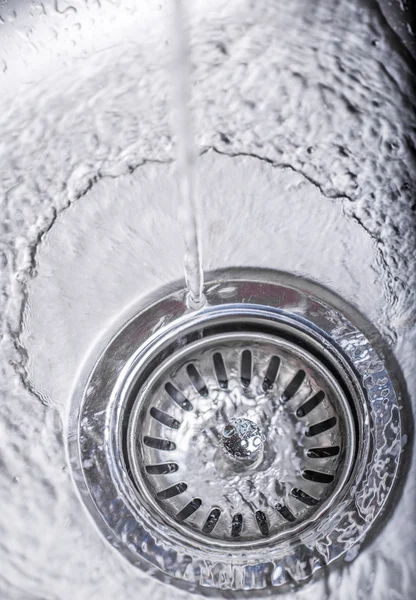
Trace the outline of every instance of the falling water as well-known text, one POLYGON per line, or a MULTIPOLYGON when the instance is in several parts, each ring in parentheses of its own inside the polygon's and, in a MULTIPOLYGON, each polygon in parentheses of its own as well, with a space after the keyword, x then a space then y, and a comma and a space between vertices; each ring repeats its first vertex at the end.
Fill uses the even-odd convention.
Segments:
POLYGON ((193 138, 190 108, 190 76, 189 45, 182 0, 175 0, 173 13, 174 45, 173 85, 175 113, 174 126, 176 133, 177 162, 180 176, 180 187, 181 215, 183 224, 185 247, 185 277, 188 290, 188 305, 192 308, 200 308, 205 302, 203 291, 203 275, 201 249, 199 233, 199 204, 198 191, 196 187, 195 170, 196 150, 193 138))

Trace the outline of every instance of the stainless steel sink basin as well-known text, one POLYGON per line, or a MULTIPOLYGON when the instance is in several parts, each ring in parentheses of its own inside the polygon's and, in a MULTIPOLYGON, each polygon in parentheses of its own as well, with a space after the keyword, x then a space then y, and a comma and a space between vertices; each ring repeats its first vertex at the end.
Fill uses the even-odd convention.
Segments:
MULTIPOLYGON (((73 431, 68 428, 71 395, 92 348, 104 349, 120 325, 170 291, 183 277, 183 248, 175 158, 174 115, 172 99, 172 1, 135 0, 84 2, 5 1, 0 5, 0 244, 1 290, 0 493, 0 597, 9 600, 38 600, 161 598, 167 591, 174 598, 190 598, 192 592, 146 574, 112 548, 86 511, 76 489, 82 488, 88 460, 74 486, 67 450, 73 431)), ((379 478, 392 470, 389 460, 401 462, 386 508, 363 539, 317 577, 292 578, 280 597, 344 600, 351 598, 412 600, 416 583, 415 484, 412 413, 415 407, 416 293, 414 27, 409 3, 366 0, 256 0, 195 0, 186 3, 192 55, 192 117, 199 157, 196 169, 201 208, 204 267, 210 273, 221 273, 221 290, 236 270, 279 273, 325 291, 364 319, 358 325, 383 357, 398 394, 401 427, 394 449, 380 466, 379 478)), ((241 592, 228 590, 219 568, 218 584, 205 592, 218 596, 241 592)), ((170 303, 157 325, 163 327, 175 313, 170 303)), ((260 515, 255 535, 264 536, 264 518, 260 515)), ((247 586, 246 597, 265 593, 247 586)), ((278 535, 281 522, 276 515, 272 533, 278 535)), ((176 577, 186 580, 189 575, 184 567, 176 577)), ((287 304, 299 316, 305 308, 287 304)), ((226 535, 233 533, 231 512, 226 535)), ((265 589, 277 595, 277 585, 265 589)))

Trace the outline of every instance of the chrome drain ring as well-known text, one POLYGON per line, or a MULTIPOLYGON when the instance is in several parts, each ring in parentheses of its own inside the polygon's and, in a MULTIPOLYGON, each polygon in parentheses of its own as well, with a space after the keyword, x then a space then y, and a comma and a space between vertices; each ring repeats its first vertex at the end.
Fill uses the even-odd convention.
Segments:
MULTIPOLYGON (((208 306, 196 313, 186 308, 184 289, 172 292, 143 310, 116 332, 96 361, 87 363, 73 396, 68 435, 69 453, 75 480, 85 504, 108 539, 129 561, 182 588, 208 593, 216 588, 235 590, 268 589, 307 579, 317 570, 329 564, 360 542, 384 507, 397 476, 401 446, 401 428, 399 406, 394 386, 383 362, 365 334, 334 306, 313 296, 307 284, 286 276, 235 274, 225 282, 214 281, 206 287, 208 306), (185 471, 197 430, 184 446, 175 442, 174 434, 186 435, 192 424, 181 419, 202 414, 214 403, 218 410, 215 417, 223 429, 240 418, 259 427, 265 447, 246 464, 231 465, 220 442, 214 451, 222 453, 198 491, 196 474, 189 469, 185 477, 174 478, 185 471), (263 495, 257 487, 243 508, 233 498, 227 504, 216 478, 217 500, 206 486, 215 474, 231 489, 230 470, 234 469, 237 484, 266 469, 270 451, 276 469, 276 443, 270 443, 270 424, 276 409, 290 432, 297 429, 294 457, 287 479, 263 495), (238 383, 225 382, 229 356, 216 371, 213 355, 223 343, 237 358, 238 383), (277 373, 271 389, 264 391, 260 404, 267 408, 268 420, 257 419, 258 387, 269 386, 267 368, 277 373), (150 439, 167 441, 180 450, 174 461, 160 456, 159 442, 144 443, 150 439), (251 366, 252 378, 247 386, 247 365, 243 367, 243 352, 249 350, 265 357, 251 366), (307 480, 320 470, 307 467, 311 461, 326 461, 326 483, 307 480), (314 448, 307 445, 303 455, 298 441, 309 444, 313 433, 335 436, 327 443, 325 438, 314 448), (211 352, 213 379, 200 366, 198 352, 211 352), (280 380, 272 355, 291 367, 280 380), (321 433, 313 426, 335 418, 335 424, 321 433), (289 385, 300 371, 306 373, 299 387, 289 385), (325 411, 325 418, 311 421, 314 411, 325 411), (221 398, 225 407, 224 419, 219 419, 221 398), (181 394, 165 387, 169 381, 181 394), (230 410, 233 397, 238 410, 230 410), (243 409, 237 398, 245 398, 243 409), (304 486, 315 485, 314 492, 304 486)), ((236 440, 240 444, 245 435, 238 431, 236 440)))

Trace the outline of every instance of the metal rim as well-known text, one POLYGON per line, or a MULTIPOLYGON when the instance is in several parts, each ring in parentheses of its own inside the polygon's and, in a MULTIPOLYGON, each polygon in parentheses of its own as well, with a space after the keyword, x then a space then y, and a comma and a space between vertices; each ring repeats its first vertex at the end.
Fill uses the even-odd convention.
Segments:
POLYGON ((218 589, 243 590, 266 589, 304 580, 342 555, 363 538, 385 505, 396 477, 399 464, 401 428, 398 400, 391 378, 369 339, 341 312, 302 288, 298 280, 285 276, 273 280, 269 273, 249 277, 236 272, 226 281, 213 281, 207 285, 208 306, 196 313, 187 310, 183 289, 169 294, 140 312, 115 334, 98 358, 87 362, 74 393, 69 423, 68 448, 74 476, 83 501, 108 539, 130 561, 160 578, 188 590, 215 594, 218 589), (125 467, 125 451, 120 446, 120 426, 124 421, 129 400, 143 383, 138 374, 149 376, 162 353, 169 354, 169 344, 215 324, 216 329, 237 321, 250 331, 268 330, 289 340, 294 338, 309 351, 319 351, 321 359, 329 369, 335 370, 344 392, 350 397, 360 418, 355 423, 359 442, 353 468, 343 496, 293 537, 225 552, 220 543, 207 547, 181 531, 137 501, 137 489, 125 467))

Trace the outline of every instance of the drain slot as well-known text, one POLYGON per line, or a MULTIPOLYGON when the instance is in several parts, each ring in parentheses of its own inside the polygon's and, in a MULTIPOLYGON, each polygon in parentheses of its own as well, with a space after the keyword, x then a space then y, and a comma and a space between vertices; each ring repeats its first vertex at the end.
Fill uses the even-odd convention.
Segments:
POLYGON ((163 475, 173 473, 177 471, 178 471, 179 466, 175 463, 168 463, 164 464, 154 465, 149 465, 145 467, 147 473, 151 475, 163 475))
POLYGON ((331 429, 336 426, 337 420, 335 416, 330 418, 326 420, 310 426, 304 434, 308 437, 313 437, 325 432, 331 429))
POLYGON ((214 368, 215 368, 217 380, 220 388, 224 389, 228 389, 228 381, 227 374, 222 354, 218 352, 213 355, 214 368))
POLYGON ((288 402, 299 390, 305 378, 306 374, 304 370, 299 370, 283 392, 282 397, 282 402, 288 402))
POLYGON ((301 418, 307 415, 323 401, 325 397, 324 391, 319 391, 319 392, 306 401, 306 402, 299 407, 296 414, 300 418, 301 418))
POLYGON ((269 535, 269 527, 266 515, 261 511, 257 511, 256 514, 256 521, 261 534, 265 537, 269 535))
POLYGON ((236 538, 240 536, 242 532, 243 526, 243 518, 242 514, 238 513, 233 516, 231 530, 231 536, 232 538, 236 538))
POLYGON ((167 382, 165 386, 165 390, 173 401, 181 408, 186 411, 192 411, 193 407, 189 400, 171 383, 167 382))
POLYGON ((285 504, 281 503, 276 505, 276 509, 281 516, 282 516, 284 520, 290 522, 294 522, 296 519, 292 512, 289 509, 285 504))
POLYGON ((200 374, 194 365, 192 364, 187 366, 187 372, 190 379, 194 387, 199 394, 203 397, 208 397, 208 390, 205 383, 200 374))
POLYGON ((202 529, 205 534, 209 534, 213 531, 217 524, 220 518, 221 514, 221 510, 216 508, 212 510, 204 524, 203 529, 202 529))
POLYGON ((332 447, 312 448, 307 450, 307 457, 310 458, 317 458, 315 459, 334 457, 338 455, 340 451, 340 446, 334 446, 332 447))
POLYGON ((252 374, 252 353, 248 350, 244 350, 242 354, 241 363, 241 381, 244 387, 247 388, 250 386, 252 374))
POLYGON ((319 504, 319 500, 311 496, 302 490, 298 488, 295 488, 291 490, 291 495, 298 500, 311 507, 316 506, 319 504))
POLYGON ((200 507, 202 504, 202 500, 198 498, 195 498, 184 507, 176 516, 177 521, 180 522, 184 521, 194 514, 200 507))
POLYGON ((153 407, 149 410, 151 415, 155 420, 169 428, 177 430, 180 426, 180 422, 171 416, 155 407, 153 407))
POLYGON ((174 442, 168 440, 156 438, 148 436, 145 436, 143 439, 144 444, 149 447, 159 450, 172 451, 176 449, 176 446, 174 442))
POLYGON ((272 389, 276 379, 280 364, 280 358, 274 355, 270 360, 269 364, 263 383, 263 387, 264 393, 272 389))
POLYGON ((334 480, 334 476, 330 474, 315 471, 311 470, 304 470, 302 473, 302 477, 307 480, 318 483, 326 484, 330 484, 334 480))
POLYGON ((162 500, 165 500, 173 498, 181 494, 187 490, 187 485, 184 481, 180 483, 176 484, 164 490, 157 493, 157 497, 162 500))

